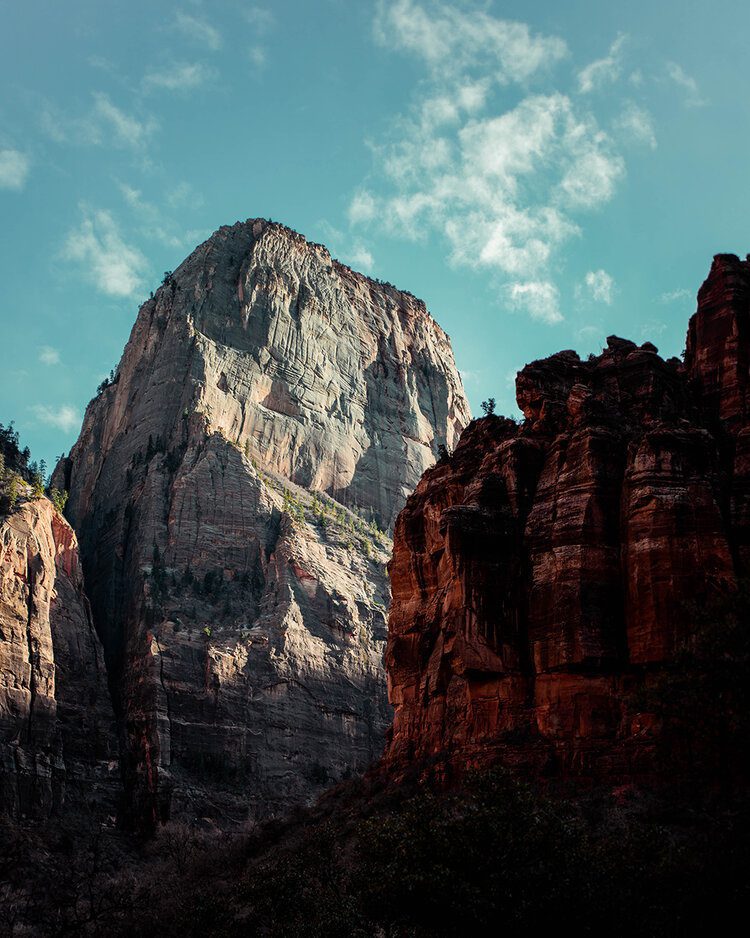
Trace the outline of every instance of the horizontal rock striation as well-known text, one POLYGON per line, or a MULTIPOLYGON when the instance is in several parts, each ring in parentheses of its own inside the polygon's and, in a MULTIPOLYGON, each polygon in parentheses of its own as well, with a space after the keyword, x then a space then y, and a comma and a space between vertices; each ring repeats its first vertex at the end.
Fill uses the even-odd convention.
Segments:
POLYGON ((750 537, 749 357, 750 353, 750 263, 719 254, 699 294, 697 311, 690 322, 685 360, 660 358, 655 347, 611 337, 603 353, 584 362, 570 350, 526 366, 517 377, 517 399, 525 419, 520 425, 494 415, 473 422, 466 428, 453 455, 428 470, 397 521, 391 573, 393 596, 386 663, 395 718, 385 762, 395 770, 415 760, 439 757, 455 767, 498 760, 542 772, 629 778, 653 771, 658 721, 635 704, 635 693, 698 627, 699 610, 730 595, 747 572, 750 537))
POLYGON ((379 754, 389 717, 382 660, 389 592, 385 569, 393 519, 441 445, 451 446, 470 417, 447 337, 415 297, 360 275, 332 260, 327 250, 279 225, 253 220, 220 229, 182 264, 141 308, 114 380, 89 404, 79 440, 56 471, 55 484, 70 491, 67 514, 79 534, 88 592, 103 645, 122 732, 122 757, 131 816, 143 824, 172 813, 240 819, 274 812, 365 766, 379 754))
POLYGON ((93 626, 73 530, 47 499, 26 500, 0 520, 0 810, 13 816, 42 817, 60 813, 66 806, 81 810, 88 805, 114 812, 120 780, 115 729, 101 646, 93 626))

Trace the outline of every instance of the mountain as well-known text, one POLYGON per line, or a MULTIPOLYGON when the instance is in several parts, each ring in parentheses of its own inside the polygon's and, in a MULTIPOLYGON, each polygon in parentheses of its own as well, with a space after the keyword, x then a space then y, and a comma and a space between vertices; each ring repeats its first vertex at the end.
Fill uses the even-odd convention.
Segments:
POLYGON ((750 262, 718 254, 698 295, 698 309, 690 321, 685 358, 662 360, 654 346, 611 337, 604 352, 585 361, 569 350, 526 366, 517 376, 517 401, 525 417, 521 424, 492 415, 469 424, 453 454, 428 470, 397 521, 391 573, 393 594, 386 661, 395 717, 385 763, 396 774, 420 759, 442 762, 444 772, 500 761, 535 773, 635 781, 658 772, 667 725, 681 721, 692 761, 708 758, 700 746, 714 747, 724 780, 733 731, 731 714, 742 687, 724 688, 733 660, 730 637, 746 642, 736 614, 750 557, 750 262), (701 667, 701 682, 689 684, 689 668, 701 667), (711 723, 719 706, 724 717, 711 723))
POLYGON ((96 635, 85 593, 75 533, 46 498, 29 498, 0 520, 0 789, 1 813, 30 817, 45 817, 68 808, 81 812, 92 806, 110 813, 114 812, 120 779, 117 757, 117 741, 101 645, 96 635))
POLYGON ((362 770, 380 754, 389 717, 382 661, 389 591, 385 568, 394 518, 441 446, 451 447, 470 417, 448 338, 415 297, 356 273, 333 260, 327 250, 278 224, 256 219, 219 229, 182 264, 141 308, 120 364, 87 409, 80 438, 55 472, 53 484, 70 492, 66 514, 78 534, 92 616, 103 645, 119 730, 127 809, 132 821, 148 826, 171 815, 221 818, 225 824, 282 810, 333 781, 362 770))

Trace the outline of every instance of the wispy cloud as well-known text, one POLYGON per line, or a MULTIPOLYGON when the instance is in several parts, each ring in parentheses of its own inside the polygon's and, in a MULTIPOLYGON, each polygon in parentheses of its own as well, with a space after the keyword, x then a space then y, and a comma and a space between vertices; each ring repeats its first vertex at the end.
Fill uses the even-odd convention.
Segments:
POLYGON ((169 66, 162 69, 149 71, 144 77, 142 83, 143 87, 146 91, 157 89, 182 92, 195 89, 211 80, 215 73, 213 69, 201 63, 183 63, 169 66))
POLYGON ((555 324, 564 320, 559 308, 559 292, 556 286, 550 281, 530 281, 528 282, 515 282, 508 285, 507 290, 510 303, 513 307, 524 310, 534 319, 550 324, 555 324))
POLYGON ((618 79, 622 70, 622 53, 627 37, 621 34, 615 40, 610 47, 607 56, 592 62, 578 73, 579 91, 584 94, 593 92, 618 79))
POLYGON ((100 291, 111 296, 130 297, 142 289, 144 276, 149 268, 146 259, 137 248, 125 242, 113 217, 108 211, 83 208, 84 217, 80 225, 69 232, 61 253, 62 259, 80 264, 84 276, 100 291))
MULTIPOLYGON (((140 233, 144 238, 157 241, 165 246, 178 249, 184 249, 192 246, 208 233, 194 229, 186 229, 175 221, 168 212, 145 198, 140 190, 126 183, 118 182, 118 187, 126 203, 133 212, 141 226, 140 233)), ((191 201, 195 204, 201 204, 202 200, 187 183, 181 183, 167 194, 167 202, 170 207, 183 206, 191 201)))
POLYGON ((368 274, 372 272, 375 264, 374 256, 369 248, 361 238, 346 233, 332 225, 328 221, 322 220, 318 224, 321 234, 333 256, 355 269, 368 274))
POLYGON ((217 51, 222 46, 222 37, 218 30, 207 21, 179 10, 176 14, 176 25, 180 32, 189 39, 205 46, 212 51, 217 51))
POLYGON ((653 149, 657 147, 657 142, 653 120, 649 112, 630 101, 621 113, 614 121, 614 129, 622 138, 623 142, 633 142, 643 144, 653 149))
MULTIPOLYGON (((392 234, 416 240, 434 232, 447 240, 451 262, 488 271, 502 289, 509 304, 548 324, 563 319, 554 273, 561 248, 581 233, 582 217, 611 201, 626 172, 623 128, 605 129, 591 111, 588 96, 574 98, 560 91, 532 92, 529 87, 538 79, 548 80, 551 67, 565 58, 568 48, 560 37, 535 34, 527 25, 494 17, 484 4, 448 4, 430 0, 379 0, 375 21, 375 37, 383 46, 405 52, 423 64, 427 77, 419 84, 410 111, 397 120, 391 137, 371 143, 377 171, 369 185, 357 188, 347 211, 352 226, 377 225, 392 234)), ((578 81, 589 91, 618 75, 625 36, 617 37, 606 58, 587 66, 578 81)), ((631 129, 628 144, 638 135, 648 144, 652 138, 648 113, 631 108, 621 118, 631 129)))
POLYGON ((410 0, 379 0, 375 24, 375 38, 383 45, 410 53, 422 59, 433 73, 443 76, 458 75, 468 68, 483 68, 501 83, 527 80, 539 70, 548 68, 567 54, 567 46, 561 38, 533 35, 526 24, 497 18, 481 9, 467 9, 444 3, 431 2, 421 3, 410 0))
POLYGON ((671 61, 666 64, 666 71, 667 77, 685 92, 684 102, 687 107, 701 107, 707 105, 708 101, 703 95, 700 90, 696 80, 691 76, 677 63, 671 61))
POLYGON ((0 188, 10 190, 19 191, 24 188, 30 169, 30 159, 26 154, 16 149, 0 149, 0 188))
POLYGON ((92 126, 96 143, 102 143, 104 138, 104 131, 110 131, 114 136, 114 142, 126 147, 139 148, 144 144, 156 125, 153 119, 142 121, 118 108, 105 93, 94 93, 93 121, 92 126))
POLYGON ((685 288, 679 288, 662 293, 660 297, 660 303, 667 304, 678 301, 683 301, 692 300, 694 296, 693 292, 685 288))
POLYGON ((258 69, 263 68, 267 62, 267 55, 263 47, 255 45, 249 48, 247 52, 248 57, 252 65, 258 69))
POLYGON ((66 432, 70 432, 78 427, 81 421, 81 417, 78 411, 70 405, 63 405, 55 407, 39 404, 32 408, 33 412, 38 420, 44 423, 66 432))
POLYGON ((143 149, 159 125, 153 116, 138 117, 125 111, 112 102, 109 96, 100 92, 94 92, 91 109, 82 116, 72 116, 64 113, 51 102, 44 100, 39 111, 39 120, 43 131, 55 142, 76 145, 111 146, 136 150, 143 149))
POLYGON ((611 305, 613 301, 615 289, 615 283, 613 278, 606 270, 600 269, 599 270, 587 272, 584 278, 584 283, 585 291, 593 301, 607 305, 611 305))
POLYGON ((49 346, 42 346, 39 351, 39 361, 43 364, 49 366, 55 365, 60 363, 60 353, 56 348, 49 346))

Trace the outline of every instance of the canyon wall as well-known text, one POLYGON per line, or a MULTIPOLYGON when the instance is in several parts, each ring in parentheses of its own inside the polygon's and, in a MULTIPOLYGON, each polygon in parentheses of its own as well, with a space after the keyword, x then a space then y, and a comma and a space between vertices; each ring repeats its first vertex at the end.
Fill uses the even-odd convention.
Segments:
POLYGON ((732 596, 747 571, 750 536, 750 262, 719 254, 698 296, 698 310, 690 321, 685 359, 662 360, 654 346, 611 337, 601 355, 584 360, 569 350, 526 366, 516 378, 517 400, 525 418, 520 424, 492 415, 469 424, 453 454, 428 470, 397 521, 391 571, 393 595, 386 662, 394 719, 385 762, 395 772, 417 761, 435 759, 455 768, 500 761, 540 773, 634 779, 653 772, 659 720, 638 702, 638 692, 700 627, 706 610, 732 596))
POLYGON ((46 498, 24 500, 0 520, 0 811, 16 816, 43 817, 61 813, 66 808, 115 812, 120 782, 116 735, 101 646, 96 635, 84 589, 76 539, 71 527, 46 498))
POLYGON ((379 755, 389 718, 383 664, 389 589, 385 568, 394 518, 441 445, 452 447, 470 416, 447 337, 415 297, 355 273, 333 260, 326 249, 277 224, 252 220, 220 229, 179 267, 141 308, 117 372, 87 409, 79 440, 56 470, 54 483, 71 492, 66 513, 79 535, 88 595, 104 649, 119 727, 127 805, 132 821, 148 825, 171 814, 238 821, 279 811, 367 765, 379 755))

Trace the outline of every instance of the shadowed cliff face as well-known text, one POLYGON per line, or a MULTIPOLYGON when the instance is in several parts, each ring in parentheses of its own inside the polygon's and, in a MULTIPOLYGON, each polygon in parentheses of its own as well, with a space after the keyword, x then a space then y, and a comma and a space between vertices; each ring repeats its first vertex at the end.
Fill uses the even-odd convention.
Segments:
POLYGON ((85 594, 76 538, 71 528, 46 498, 27 500, 0 520, 0 812, 13 815, 42 816, 60 813, 64 807, 103 806, 114 813, 120 783, 115 729, 101 647, 97 638, 85 594))
POLYGON ((325 249, 274 223, 254 220, 219 230, 193 253, 141 309, 114 381, 88 407, 80 438, 56 473, 55 483, 70 490, 67 514, 79 534, 88 594, 104 649, 121 732, 121 753, 131 814, 144 824, 173 813, 235 820, 274 812, 363 767, 379 755, 389 718, 382 661, 389 590, 385 572, 391 523, 441 443, 451 446, 469 417, 448 339, 417 299, 357 274, 333 261, 325 249))
POLYGON ((393 595, 386 662, 395 720, 385 759, 393 768, 417 757, 445 756, 456 766, 500 759, 540 771, 633 778, 653 770, 658 721, 633 703, 634 693, 699 627, 700 608, 731 594, 747 571, 750 536, 749 358, 750 354, 750 263, 719 254, 698 296, 698 310, 690 321, 686 359, 662 361, 655 348, 611 337, 603 354, 584 362, 572 351, 527 365, 517 376, 517 400, 526 420, 519 425, 494 415, 468 425, 452 457, 428 470, 397 521, 391 573, 393 595))

